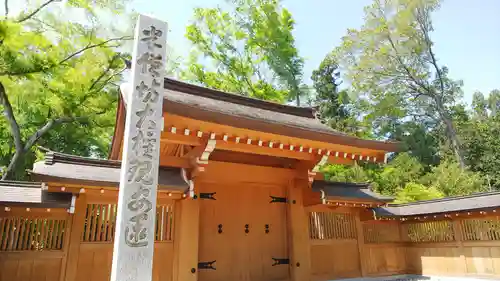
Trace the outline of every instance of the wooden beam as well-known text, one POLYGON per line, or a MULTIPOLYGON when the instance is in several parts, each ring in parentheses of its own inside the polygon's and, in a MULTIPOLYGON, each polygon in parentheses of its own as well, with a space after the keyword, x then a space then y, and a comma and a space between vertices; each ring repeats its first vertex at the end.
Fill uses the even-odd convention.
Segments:
POLYGON ((189 158, 180 157, 172 156, 160 155, 160 166, 169 167, 171 167, 190 168, 191 166, 189 158))
POLYGON ((215 134, 217 138, 222 140, 224 135, 228 135, 228 139, 238 138, 240 142, 244 142, 249 138, 256 142, 260 140, 268 146, 271 141, 274 147, 280 149, 289 149, 290 145, 294 146, 297 151, 301 145, 307 152, 311 147, 315 153, 320 149, 325 153, 329 150, 334 156, 336 152, 343 155, 344 152, 348 153, 350 158, 354 153, 356 160, 360 160, 358 156, 363 155, 361 159, 369 162, 373 162, 375 156, 378 162, 383 162, 385 151, 377 149, 360 147, 355 147, 348 143, 342 144, 334 143, 330 142, 314 141, 307 138, 301 138, 269 133, 258 130, 251 130, 244 127, 231 126, 213 122, 203 121, 203 119, 195 119, 169 113, 164 113, 165 127, 164 132, 170 132, 172 127, 176 127, 177 134, 183 134, 186 128, 195 136, 199 131, 204 137, 208 134, 215 134), (370 156, 370 160, 366 159, 370 156))
POLYGON ((321 198, 321 193, 312 191, 312 189, 310 188, 304 188, 303 191, 303 203, 304 207, 307 207, 317 205, 322 205, 323 203, 322 199, 321 198))
POLYGON ((204 146, 202 144, 201 146, 197 146, 195 147, 187 153, 182 156, 184 158, 195 158, 200 157, 204 150, 204 146))
POLYGON ((225 142, 221 142, 217 144, 217 149, 222 150, 234 151, 239 152, 250 153, 264 155, 280 157, 296 159, 310 161, 314 158, 312 155, 308 153, 292 151, 288 150, 282 150, 274 148, 270 148, 267 146, 260 146, 244 144, 225 142))
POLYGON ((197 136, 191 135, 178 134, 170 132, 163 132, 161 135, 161 142, 180 144, 186 145, 197 146, 203 145, 204 141, 202 138, 198 138, 197 136))
MULTIPOLYGON (((271 142, 264 142, 257 140, 252 140, 248 141, 248 139, 243 140, 235 137, 229 138, 225 141, 212 134, 208 134, 209 138, 214 137, 217 142, 216 150, 221 150, 277 157, 309 161, 313 163, 313 167, 321 160, 326 161, 326 163, 344 165, 353 165, 356 161, 360 161, 355 156, 354 160, 351 155, 346 153, 337 153, 330 155, 323 155, 318 158, 318 154, 311 153, 306 149, 301 150, 280 149, 278 145, 273 144, 274 146, 270 147, 271 142), (235 142, 237 138, 239 142, 235 142)), ((179 133, 173 133, 170 131, 162 132, 162 137, 161 142, 194 146, 205 146, 207 142, 206 134, 202 137, 198 137, 195 133, 195 131, 191 131, 191 135, 187 135, 179 133)))
POLYGON ((367 257, 366 252, 364 238, 364 233, 362 224, 360 218, 360 213, 359 211, 355 213, 355 223, 357 235, 357 241, 359 257, 360 269, 362 277, 363 277, 367 276, 368 272, 367 265, 367 260, 365 260, 371 256, 368 255, 367 257))
POLYGON ((198 261, 199 225, 199 204, 200 200, 187 199, 178 201, 175 207, 175 222, 174 257, 173 280, 176 281, 194 281, 198 280, 198 261))
POLYGON ((76 200, 75 211, 71 221, 71 230, 69 234, 69 245, 67 261, 65 265, 66 267, 66 273, 65 280, 70 281, 76 280, 80 249, 80 241, 84 227, 85 218, 87 205, 86 194, 80 194, 76 200))
POLYGON ((290 280, 295 281, 310 280, 311 276, 311 261, 310 244, 308 228, 308 221, 305 209, 303 203, 303 189, 308 187, 308 182, 304 180, 295 179, 290 182, 287 188, 287 197, 293 204, 287 204, 288 239, 290 260, 290 280))

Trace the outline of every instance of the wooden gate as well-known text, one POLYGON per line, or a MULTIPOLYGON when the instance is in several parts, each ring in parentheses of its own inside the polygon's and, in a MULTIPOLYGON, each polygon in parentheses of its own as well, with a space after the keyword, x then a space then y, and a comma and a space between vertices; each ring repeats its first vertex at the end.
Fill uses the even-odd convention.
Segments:
POLYGON ((238 280, 236 281, 288 280, 288 264, 276 264, 288 260, 286 228, 286 204, 282 200, 286 195, 283 187, 252 184, 242 184, 226 185, 205 183, 201 185, 200 212, 199 281, 238 280), (213 193, 213 198, 204 198, 213 193))

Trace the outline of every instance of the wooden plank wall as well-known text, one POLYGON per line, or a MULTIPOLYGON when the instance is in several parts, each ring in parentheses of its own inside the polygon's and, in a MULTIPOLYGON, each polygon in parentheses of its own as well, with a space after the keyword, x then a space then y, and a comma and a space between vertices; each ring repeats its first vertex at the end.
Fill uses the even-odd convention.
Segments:
POLYGON ((401 274, 406 273, 406 260, 405 256, 406 252, 406 246, 401 243, 400 223, 396 221, 373 221, 371 222, 363 222, 362 225, 363 238, 360 243, 364 250, 364 254, 361 261, 366 271, 366 276, 379 276, 401 274))

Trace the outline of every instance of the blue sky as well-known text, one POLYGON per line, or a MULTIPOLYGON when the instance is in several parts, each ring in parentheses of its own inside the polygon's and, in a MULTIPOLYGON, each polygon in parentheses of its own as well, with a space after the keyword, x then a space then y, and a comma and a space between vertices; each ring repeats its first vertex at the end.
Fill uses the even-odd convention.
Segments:
MULTIPOLYGON (((435 29, 433 36, 437 55, 441 63, 449 67, 451 78, 464 80, 464 87, 465 99, 469 102, 474 91, 481 91, 486 94, 491 90, 500 87, 500 0, 445 0, 441 8, 433 17, 435 29)), ((363 7, 371 3, 371 0, 345 0, 341 1, 329 0, 283 0, 284 6, 290 10, 296 22, 295 36, 300 54, 306 59, 305 68, 305 75, 308 82, 312 71, 316 68, 327 53, 340 43, 340 39, 345 33, 347 28, 358 28, 363 22, 363 7)), ((138 12, 152 15, 168 22, 170 31, 167 39, 177 55, 187 56, 190 47, 189 43, 184 37, 185 28, 192 17, 193 7, 214 7, 225 0, 135 0, 132 7, 138 12)))

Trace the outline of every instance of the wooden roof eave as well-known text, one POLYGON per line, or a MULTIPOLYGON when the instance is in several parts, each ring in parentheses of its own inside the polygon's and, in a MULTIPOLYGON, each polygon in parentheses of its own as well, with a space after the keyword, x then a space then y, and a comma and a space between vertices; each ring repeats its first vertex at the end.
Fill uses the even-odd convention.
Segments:
POLYGON ((118 100, 114 131, 109 152, 108 159, 113 160, 118 160, 121 152, 121 147, 123 138, 125 123, 125 107, 122 96, 121 91, 120 91, 118 100))
POLYGON ((389 152, 400 151, 400 143, 361 139, 353 136, 342 134, 330 134, 309 129, 290 126, 285 124, 265 122, 258 120, 232 115, 226 113, 210 111, 205 109, 201 109, 197 107, 180 104, 165 100, 163 107, 163 112, 183 116, 194 119, 207 121, 239 128, 243 128, 251 130, 265 132, 284 136, 316 141, 327 143, 345 145, 359 148, 389 152))
MULTIPOLYGON (((185 115, 193 115, 193 117, 202 118, 197 120, 211 119, 208 116, 216 116, 219 124, 222 118, 224 123, 243 128, 266 132, 276 133, 276 129, 286 129, 285 133, 281 132, 283 136, 294 137, 302 137, 306 140, 315 139, 325 141, 330 144, 333 143, 338 144, 338 143, 350 146, 364 147, 371 149, 378 149, 380 153, 377 162, 382 162, 385 158, 385 152, 394 151, 398 150, 398 143, 393 143, 369 140, 365 140, 345 135, 331 135, 299 128, 292 128, 278 124, 269 124, 256 120, 250 120, 234 116, 200 110, 199 108, 192 107, 187 109, 168 102, 164 102, 164 112, 181 112, 185 115)), ((118 160, 120 154, 122 145, 125 119, 125 111, 124 100, 120 94, 117 112, 115 130, 110 150, 109 159, 118 160)), ((353 158, 347 159, 338 164, 352 164, 358 155, 344 155, 344 158, 353 158)))
POLYGON ((376 198, 369 199, 367 198, 341 197, 333 196, 327 196, 324 192, 320 192, 309 189, 303 189, 303 196, 304 206, 309 207, 314 206, 318 206, 322 205, 332 207, 347 207, 370 208, 385 206, 388 202, 388 200, 376 198))

